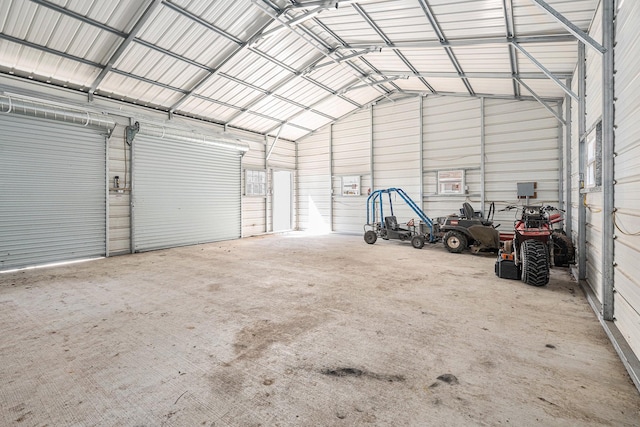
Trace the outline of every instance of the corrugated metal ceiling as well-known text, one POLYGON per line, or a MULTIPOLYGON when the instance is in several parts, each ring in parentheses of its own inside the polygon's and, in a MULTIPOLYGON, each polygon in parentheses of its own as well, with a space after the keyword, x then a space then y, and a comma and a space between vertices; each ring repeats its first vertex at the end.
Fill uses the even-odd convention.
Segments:
POLYGON ((599 0, 279 0, 0 0, 0 72, 6 73, 160 109, 178 115, 191 116, 237 128, 297 140, 324 125, 382 99, 396 99, 412 95, 449 94, 458 96, 535 97, 550 99, 562 98, 566 92, 548 74, 563 82, 573 71, 577 58, 577 41, 570 31, 541 6, 545 4, 582 31, 587 31, 599 0))

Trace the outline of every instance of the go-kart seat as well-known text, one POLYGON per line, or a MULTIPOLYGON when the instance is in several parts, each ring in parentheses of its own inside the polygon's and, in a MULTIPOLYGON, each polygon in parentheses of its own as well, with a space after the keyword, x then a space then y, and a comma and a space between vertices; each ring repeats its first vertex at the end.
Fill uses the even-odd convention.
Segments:
POLYGON ((385 225, 387 229, 394 231, 398 231, 400 229, 399 228, 396 217, 394 216, 389 216, 385 217, 385 225))

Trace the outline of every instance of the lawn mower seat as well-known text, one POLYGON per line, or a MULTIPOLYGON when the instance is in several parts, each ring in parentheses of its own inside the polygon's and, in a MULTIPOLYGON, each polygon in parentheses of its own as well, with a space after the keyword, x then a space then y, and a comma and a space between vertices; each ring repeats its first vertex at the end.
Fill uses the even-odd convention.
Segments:
POLYGON ((463 205, 463 210, 464 216, 465 218, 470 220, 474 218, 475 212, 473 208, 469 203, 465 202, 463 205))

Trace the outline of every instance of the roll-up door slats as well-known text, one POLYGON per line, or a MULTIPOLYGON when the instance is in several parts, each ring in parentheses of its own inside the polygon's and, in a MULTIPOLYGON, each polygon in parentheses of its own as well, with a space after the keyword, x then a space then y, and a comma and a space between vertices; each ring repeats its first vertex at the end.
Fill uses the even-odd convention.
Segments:
POLYGON ((240 181, 241 150, 196 142, 151 136, 139 133, 134 140, 133 176, 134 190, 134 250, 140 251, 239 238, 240 234, 241 202, 240 181))
POLYGON ((8 269, 59 261, 105 255, 105 214, 106 210, 105 141, 99 130, 75 125, 4 114, 0 123, 0 270, 8 269))

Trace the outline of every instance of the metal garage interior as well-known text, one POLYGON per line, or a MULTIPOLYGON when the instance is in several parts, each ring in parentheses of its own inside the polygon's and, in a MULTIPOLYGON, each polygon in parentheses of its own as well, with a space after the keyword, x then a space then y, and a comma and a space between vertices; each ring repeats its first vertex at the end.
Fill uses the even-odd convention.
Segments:
MULTIPOLYGON (((640 122, 635 117, 640 109, 640 3, 631 0, 0 0, 0 376, 0 425, 638 425, 640 418, 640 205, 640 122), (449 254, 440 243, 417 250, 402 242, 365 243, 362 237, 368 191, 399 186, 432 218, 450 214, 467 201, 482 213, 495 204, 495 221, 508 229, 515 218, 501 208, 520 203, 516 189, 519 182, 536 182, 534 203, 561 207, 565 212, 564 230, 576 247, 575 265, 552 269, 549 285, 538 288, 494 276, 495 255, 449 254), (443 195, 437 176, 457 170, 463 178, 459 191, 443 195)), ((398 204, 395 215, 408 221, 414 213, 398 204)))

